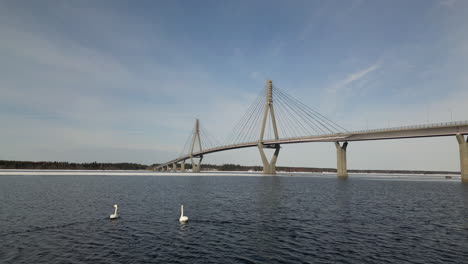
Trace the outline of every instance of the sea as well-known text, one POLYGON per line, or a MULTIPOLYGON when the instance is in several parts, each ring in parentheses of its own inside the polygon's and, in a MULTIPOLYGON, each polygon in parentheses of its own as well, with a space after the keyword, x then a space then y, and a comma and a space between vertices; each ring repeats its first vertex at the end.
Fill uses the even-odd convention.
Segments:
POLYGON ((274 176, 266 176, 256 173, 214 172, 194 174, 169 173, 90 171, 75 172, 65 171, 18 171, 2 170, 0 174, 0 263, 245 263, 468 263, 468 184, 462 184, 459 177, 446 177, 442 175, 405 175, 351 174, 345 181, 332 174, 280 173, 274 176), (189 221, 183 225, 179 221, 181 204, 189 221), (118 219, 111 220, 108 216, 114 212, 114 204, 118 205, 118 219))

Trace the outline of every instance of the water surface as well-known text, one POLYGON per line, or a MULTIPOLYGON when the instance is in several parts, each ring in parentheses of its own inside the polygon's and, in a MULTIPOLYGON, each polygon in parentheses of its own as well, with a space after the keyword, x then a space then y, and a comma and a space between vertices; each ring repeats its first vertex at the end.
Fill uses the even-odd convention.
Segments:
POLYGON ((106 176, 104 171, 103 175, 57 176, 40 175, 0 176, 0 263, 468 263, 468 187, 455 180, 445 180, 441 178, 360 176, 352 175, 346 182, 333 176, 304 175, 297 176, 205 176, 106 176), (178 224, 179 206, 183 203, 189 224, 178 224), (120 219, 112 221, 108 219, 115 203, 119 205, 120 219))

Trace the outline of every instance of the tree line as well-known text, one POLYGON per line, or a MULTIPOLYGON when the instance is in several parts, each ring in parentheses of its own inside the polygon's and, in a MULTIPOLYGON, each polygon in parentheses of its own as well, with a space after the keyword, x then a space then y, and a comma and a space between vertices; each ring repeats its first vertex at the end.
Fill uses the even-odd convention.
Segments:
MULTIPOLYGON (((153 170, 158 164, 147 165, 135 163, 129 163, 125 162, 121 163, 101 163, 97 162, 85 163, 78 163, 50 161, 22 161, 0 160, 0 169, 24 169, 39 170, 43 169, 52 170, 153 170)), ((220 165, 208 164, 202 164, 202 170, 233 171, 256 171, 258 172, 264 169, 260 166, 244 166, 237 164, 224 164, 220 165)), ((411 174, 459 174, 459 171, 434 171, 412 170, 350 170, 347 172, 354 173, 388 173, 411 174)), ((276 171, 291 172, 300 172, 321 173, 323 172, 336 173, 336 168, 322 168, 300 167, 288 167, 278 166, 276 171)), ((191 165, 188 161, 185 165, 185 169, 191 169, 191 165)), ((180 163, 177 168, 180 169, 180 163)))
POLYGON ((76 163, 51 161, 18 161, 0 160, 0 169, 34 169, 38 170, 42 169, 59 170, 145 170, 149 166, 135 163, 100 163, 96 162, 86 163, 76 163))

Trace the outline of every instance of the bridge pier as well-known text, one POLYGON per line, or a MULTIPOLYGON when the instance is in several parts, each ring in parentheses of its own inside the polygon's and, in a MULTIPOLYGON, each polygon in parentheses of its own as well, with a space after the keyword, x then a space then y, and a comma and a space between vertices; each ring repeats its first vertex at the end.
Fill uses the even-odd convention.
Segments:
POLYGON ((177 163, 173 163, 172 166, 173 164, 173 169, 172 167, 174 173, 175 172, 177 171, 177 163))
POLYGON ((460 134, 457 134, 456 136, 459 146, 460 159, 461 179, 463 183, 468 183, 468 139, 466 139, 466 141, 464 136, 460 134))
POLYGON ((181 172, 185 172, 185 161, 184 159, 181 163, 181 172))
POLYGON ((347 168, 346 151, 348 143, 349 142, 344 142, 341 146, 339 142, 335 142, 335 146, 337 151, 337 176, 340 178, 346 179, 348 176, 347 168))
POLYGON ((266 147, 261 143, 258 143, 258 147, 262 161, 263 165, 263 174, 276 174, 276 163, 279 153, 280 149, 280 145, 276 144, 274 145, 275 151, 272 157, 270 162, 268 162, 268 160, 263 149, 266 147))
POLYGON ((200 173, 201 169, 201 163, 203 158, 202 154, 199 158, 198 162, 196 163, 194 162, 193 157, 189 158, 191 159, 192 167, 192 172, 195 173, 200 173))

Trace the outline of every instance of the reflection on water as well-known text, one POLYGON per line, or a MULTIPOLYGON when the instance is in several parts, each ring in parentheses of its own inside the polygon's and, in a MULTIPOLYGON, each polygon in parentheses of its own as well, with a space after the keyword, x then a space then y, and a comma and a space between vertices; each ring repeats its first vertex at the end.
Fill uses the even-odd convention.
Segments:
MULTIPOLYGON (((462 190, 458 191, 463 194, 462 197, 462 201, 463 207, 462 212, 458 212, 460 213, 458 214, 465 215, 464 220, 464 229, 467 230, 468 230, 468 217, 466 217, 468 214, 467 215, 468 209, 468 184, 466 183, 462 184, 460 184, 459 187, 462 190)), ((468 243, 466 246, 468 250, 468 243)))
POLYGON ((468 258, 468 186, 456 181, 433 178, 429 181, 411 177, 384 176, 379 178, 353 174, 345 181, 330 177, 302 175, 305 177, 278 176, 268 177, 200 176, 176 177, 88 176, 0 176, 0 263, 308 263, 465 263, 468 258), (184 204, 184 212, 191 220, 186 224, 179 224, 180 204, 184 204), (108 219, 115 203, 119 205, 119 219, 112 221, 108 219))

